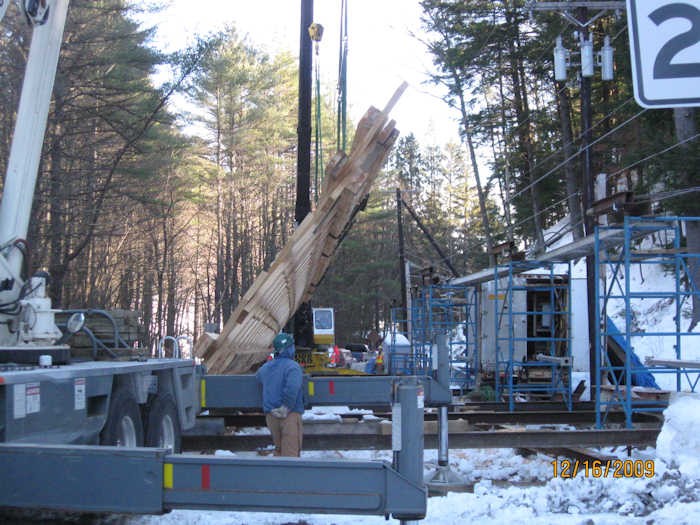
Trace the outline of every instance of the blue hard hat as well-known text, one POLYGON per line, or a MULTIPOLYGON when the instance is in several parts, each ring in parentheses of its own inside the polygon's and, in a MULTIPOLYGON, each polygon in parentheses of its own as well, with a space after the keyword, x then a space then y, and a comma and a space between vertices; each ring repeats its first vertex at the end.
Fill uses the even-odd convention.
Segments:
POLYGON ((290 334, 284 333, 279 333, 275 338, 273 343, 274 351, 279 352, 288 347, 294 344, 294 339, 290 334))

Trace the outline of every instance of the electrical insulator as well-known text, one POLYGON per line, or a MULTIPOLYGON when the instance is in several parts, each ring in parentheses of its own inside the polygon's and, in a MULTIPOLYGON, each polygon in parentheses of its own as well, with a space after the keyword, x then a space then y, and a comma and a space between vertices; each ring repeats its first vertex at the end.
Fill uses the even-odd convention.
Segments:
POLYGON ((558 81, 565 81, 567 77, 567 61, 568 51, 562 44, 562 39, 560 35, 556 39, 556 45, 554 49, 554 58, 555 80, 558 81))
POLYGON ((610 44, 610 36, 605 37, 604 45, 600 54, 601 58, 601 70, 602 80, 613 80, 614 76, 614 48, 610 44))
POLYGON ((589 40, 585 40, 585 36, 580 45, 581 47, 581 59, 582 77, 592 77, 594 74, 594 58, 592 37, 589 37, 589 40))

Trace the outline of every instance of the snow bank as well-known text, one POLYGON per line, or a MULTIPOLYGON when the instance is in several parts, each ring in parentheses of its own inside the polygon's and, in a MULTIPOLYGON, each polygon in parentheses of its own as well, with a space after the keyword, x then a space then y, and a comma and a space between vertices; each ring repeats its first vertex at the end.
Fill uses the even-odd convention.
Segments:
POLYGON ((664 412, 664 423, 662 430, 657 439, 657 457, 671 467, 676 468, 684 475, 693 479, 700 480, 700 394, 680 393, 673 393, 668 407, 664 412))

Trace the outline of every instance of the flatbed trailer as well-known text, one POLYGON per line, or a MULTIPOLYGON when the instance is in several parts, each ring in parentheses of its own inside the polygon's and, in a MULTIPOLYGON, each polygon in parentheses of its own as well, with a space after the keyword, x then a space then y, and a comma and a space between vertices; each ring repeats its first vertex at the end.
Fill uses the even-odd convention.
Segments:
MULTIPOLYGON (((175 408, 175 418, 170 412, 171 424, 179 426, 178 432, 192 428, 201 404, 199 398, 199 382, 202 372, 190 359, 147 359, 130 361, 93 361, 46 367, 20 365, 14 366, 0 365, 0 442, 97 445, 102 443, 125 437, 105 435, 105 428, 109 429, 109 424, 121 424, 136 402, 140 411, 153 409, 154 404, 166 402, 175 408), (122 406, 115 407, 114 400, 122 406)), ((150 431, 139 421, 133 419, 135 444, 143 444, 144 433, 150 431)))
MULTIPOLYGON (((423 403, 443 402, 449 391, 430 377, 334 378, 333 383, 305 378, 305 403, 311 407, 318 386, 318 404, 352 404, 362 380, 373 379, 366 390, 392 405, 394 421, 392 428, 393 462, 375 461, 334 461, 279 458, 242 459, 217 456, 174 454, 167 448, 121 447, 55 443, 77 433, 56 430, 55 418, 65 411, 64 402, 72 406, 84 396, 75 389, 76 381, 86 377, 86 385, 98 385, 107 397, 107 414, 115 413, 108 407, 115 394, 105 393, 109 378, 119 391, 142 380, 141 389, 151 390, 147 397, 153 399, 151 376, 159 378, 157 393, 172 381, 194 387, 182 391, 178 399, 199 400, 198 412, 210 406, 231 408, 260 407, 261 389, 252 376, 199 376, 201 369, 177 360, 151 360, 145 363, 122 363, 115 375, 95 367, 68 365, 51 370, 14 372, 0 388, 4 401, 4 423, 15 417, 14 409, 7 410, 8 404, 18 405, 23 398, 13 393, 25 391, 24 403, 35 403, 25 395, 28 388, 46 389, 44 399, 54 394, 56 399, 45 403, 39 400, 40 409, 19 419, 32 418, 33 424, 25 425, 23 433, 15 426, 12 440, 0 444, 0 462, 3 466, 3 475, 0 479, 0 509, 38 509, 73 512, 104 512, 160 514, 179 509, 344 514, 391 516, 402 521, 423 519, 427 505, 427 490, 423 482, 423 403), (40 428, 48 429, 42 437, 40 428)), ((84 431, 81 437, 102 435, 95 420, 86 426, 87 414, 80 417, 84 431)), ((355 402, 368 403, 365 395, 355 402)), ((105 428, 110 425, 109 414, 104 421, 105 428)))

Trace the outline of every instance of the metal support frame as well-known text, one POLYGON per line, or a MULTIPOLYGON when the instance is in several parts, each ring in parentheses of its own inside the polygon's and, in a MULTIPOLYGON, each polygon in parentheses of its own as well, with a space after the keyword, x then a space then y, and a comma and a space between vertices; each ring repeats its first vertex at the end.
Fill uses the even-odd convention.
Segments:
MULTIPOLYGON (((385 462, 307 461, 296 458, 240 459, 221 457, 168 455, 166 450, 31 444, 0 444, 0 460, 6 474, 0 479, 0 506, 86 512, 119 512, 159 514, 177 508, 282 512, 390 515, 402 520, 422 519, 426 513, 427 495, 423 482, 423 408, 425 394, 430 400, 434 393, 442 404, 449 404, 449 390, 430 378, 383 377, 305 378, 305 398, 321 404, 352 404, 379 400, 393 407, 392 438, 393 466, 385 462), (94 476, 95 472, 109 472, 109 476, 94 476), (356 394, 369 391, 366 396, 356 394)), ((254 375, 246 376, 205 376, 201 382, 202 407, 261 408, 261 392, 254 375)))
POLYGON ((570 373, 571 366, 571 295, 570 262, 559 263, 536 261, 520 261, 507 263, 507 276, 503 286, 503 279, 499 279, 500 267, 495 267, 493 300, 496 348, 495 389, 498 396, 507 394, 510 412, 514 410, 517 393, 542 394, 552 398, 557 394, 561 395, 568 409, 572 410, 572 399, 570 373), (525 300, 524 310, 519 310, 514 303, 514 294, 538 291, 547 294, 549 298, 547 310, 537 310, 536 305, 530 308, 525 300), (533 367, 549 368, 550 374, 548 380, 535 383, 516 381, 515 376, 533 369, 533 367), (537 270, 545 272, 537 275, 538 283, 532 286, 517 283, 516 275, 528 270, 537 270), (548 359, 531 361, 527 359, 527 347, 531 343, 540 348, 540 353, 548 355, 548 359), (516 336, 515 323, 523 323, 527 326, 524 336, 516 336), (549 327, 541 333, 534 328, 539 324, 545 325, 544 319, 548 316, 549 327), (516 347, 526 346, 524 358, 516 358, 516 347), (563 279, 561 270, 555 275, 555 266, 559 270, 566 268, 563 279), (564 294, 565 303, 561 301, 564 294), (505 335, 503 324, 505 320, 505 335))
MULTIPOLYGON (((228 457, 172 455, 163 449, 130 449, 110 447, 16 445, 1 444, 0 451, 4 474, 0 479, 0 507, 46 509, 77 512, 116 512, 160 514, 179 508, 218 510, 375 515, 392 515, 398 519, 421 519, 425 516, 427 496, 421 481, 391 468, 387 462, 333 461, 305 461, 294 458, 239 459, 228 457)), ((413 441, 419 445, 422 473, 422 424, 413 441)), ((417 413, 415 390, 413 386, 413 411, 417 413)))
MULTIPOLYGON (((303 383, 304 401, 306 406, 332 406, 343 405, 359 407, 379 406, 384 407, 393 404, 395 387, 407 376, 349 376, 315 377, 304 376, 303 383)), ((207 375, 202 379, 200 389, 201 409, 262 409, 262 389, 254 375, 225 376, 207 375)), ((449 404, 452 399, 449 387, 429 375, 416 377, 424 391, 424 401, 426 406, 439 406, 449 404)))
POLYGON ((598 285, 595 292, 597 331, 595 342, 595 367, 597 385, 610 381, 614 387, 610 399, 603 399, 599 387, 596 392, 596 423, 599 428, 605 425, 608 411, 613 408, 621 408, 625 411, 627 428, 633 428, 632 415, 637 412, 661 412, 666 406, 666 402, 635 399, 632 394, 634 374, 647 371, 663 374, 676 374, 676 392, 681 390, 684 378, 689 389, 694 392, 700 380, 700 371, 691 367, 662 365, 651 369, 633 364, 632 353, 635 341, 642 337, 672 338, 676 361, 682 362, 684 355, 684 343, 687 358, 689 338, 700 335, 698 332, 684 332, 682 326, 682 307, 684 302, 700 295, 700 283, 694 281, 689 271, 689 265, 691 261, 700 259, 700 253, 690 253, 681 246, 682 222, 699 222, 700 217, 674 217, 652 218, 625 217, 623 225, 611 226, 600 226, 596 228, 595 265, 596 283, 600 283, 601 276, 606 276, 605 286, 598 285), (666 299, 675 304, 674 329, 643 332, 634 328, 634 310, 645 299, 666 299), (671 290, 639 291, 631 288, 631 274, 633 266, 662 265, 673 277, 671 290), (612 328, 606 325, 606 318, 621 308, 625 312, 620 331, 625 343, 625 352, 624 364, 615 364, 611 359, 607 343, 608 337, 613 335, 612 328), (653 233, 663 234, 672 245, 671 249, 654 249, 644 252, 635 241, 653 233), (602 243, 599 237, 609 230, 618 230, 624 234, 622 243, 602 243), (687 279, 687 289, 682 289, 683 279, 687 279))
POLYGON ((524 8, 529 11, 560 11, 563 17, 573 24, 583 28, 590 25, 602 16, 608 10, 624 10, 626 7, 626 1, 581 1, 559 2, 551 2, 528 2, 524 8), (580 20, 575 16, 570 13, 570 10, 576 8, 589 8, 598 12, 589 19, 580 20))
MULTIPOLYGON (((167 455, 165 450, 42 444, 43 436, 32 435, 30 445, 26 436, 17 436, 25 442, 0 444, 0 458, 5 474, 0 481, 0 506, 90 512, 162 513, 176 508, 387 515, 403 520, 420 519, 425 515, 427 494, 423 482, 423 399, 446 406, 451 400, 448 386, 440 383, 441 377, 371 377, 305 378, 304 389, 307 404, 392 405, 395 416, 392 423, 393 466, 380 462, 303 461, 296 458, 245 460, 231 458, 167 455), (95 472, 108 472, 110 476, 94 476, 95 472)), ((261 408, 261 389, 253 375, 243 376, 206 376, 200 381, 201 408, 261 408)), ((4 388, 12 388, 14 382, 34 381, 34 371, 3 373, 4 388)), ((88 394, 95 394, 95 385, 88 370, 72 372, 88 379, 88 394)), ((66 392, 53 397, 72 399, 74 381, 68 376, 66 392)), ((117 363, 114 367, 137 367, 142 363, 117 363)), ((108 394, 112 377, 100 382, 108 394)), ((157 367, 167 366, 171 360, 153 363, 157 367)), ((8 395, 7 403, 12 406, 15 400, 8 395)), ((197 383, 191 380, 187 383, 193 388, 197 383)), ((185 384, 180 376, 175 383, 185 384)), ((56 394, 49 389, 47 395, 56 394)))
POLYGON ((434 368, 433 351, 435 338, 444 333, 447 337, 448 356, 450 375, 449 379, 450 387, 459 389, 463 393, 475 387, 479 369, 478 342, 478 295, 476 286, 445 284, 423 286, 412 300, 410 335, 400 320, 398 315, 393 315, 393 333, 401 333, 411 341, 411 356, 392 356, 391 370, 396 370, 419 374, 427 374, 434 368), (459 328, 463 329, 464 341, 458 334, 459 328))
MULTIPOLYGON (((451 488, 464 485, 464 480, 450 469, 449 462, 449 429, 448 408, 447 404, 439 407, 438 424, 438 465, 436 470, 433 474, 426 477, 426 483, 431 491, 438 492, 446 492, 451 488)), ((437 336, 438 366, 438 376, 442 382, 449 381, 450 371, 448 366, 448 362, 450 349, 448 343, 448 338, 447 334, 441 334, 437 336)))

